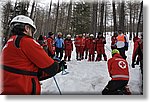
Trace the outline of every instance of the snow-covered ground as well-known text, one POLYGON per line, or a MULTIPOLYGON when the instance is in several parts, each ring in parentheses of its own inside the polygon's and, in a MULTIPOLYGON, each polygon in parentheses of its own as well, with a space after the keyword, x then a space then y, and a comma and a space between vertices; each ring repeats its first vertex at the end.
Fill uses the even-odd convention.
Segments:
MULTIPOLYGON (((70 62, 67 62, 68 67, 67 71, 70 73, 66 75, 63 75, 60 73, 55 76, 59 86, 62 93, 63 94, 101 94, 101 93, 103 89, 106 85, 110 78, 108 74, 107 62, 106 61, 94 62, 89 62, 86 60, 78 61, 76 60, 75 47, 72 53, 72 58, 70 62)), ((131 63, 133 47, 133 43, 134 42, 130 41, 130 45, 129 49, 126 53, 128 58, 127 59, 129 66, 130 78, 129 83, 129 87, 132 93, 133 94, 135 95, 140 94, 141 90, 141 74, 139 66, 136 66, 136 68, 131 68, 131 63)), ((59 94, 59 92, 57 88, 53 78, 49 79, 48 79, 41 82, 42 84, 42 90, 41 94, 59 94)), ((111 58, 110 45, 111 42, 110 37, 111 36, 107 35, 107 43, 105 49, 108 59, 111 58)))

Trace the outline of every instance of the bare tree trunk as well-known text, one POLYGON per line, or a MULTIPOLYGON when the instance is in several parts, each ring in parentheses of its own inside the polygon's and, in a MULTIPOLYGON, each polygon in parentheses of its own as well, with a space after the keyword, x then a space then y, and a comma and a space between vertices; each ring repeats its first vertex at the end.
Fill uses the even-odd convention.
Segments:
POLYGON ((59 0, 58 0, 57 7, 56 16, 55 21, 56 19, 55 23, 54 28, 54 33, 56 33, 57 29, 58 16, 59 12, 59 0))
POLYGON ((133 35, 133 39, 135 36, 135 20, 136 16, 135 9, 135 3, 133 7, 134 9, 134 15, 132 25, 133 35))
POLYGON ((114 0, 113 0, 112 4, 113 8, 113 18, 114 26, 112 27, 114 27, 113 31, 116 32, 117 30, 116 15, 115 2, 114 0))
POLYGON ((96 1, 97 2, 93 2, 93 10, 92 21, 91 25, 92 23, 92 32, 96 38, 97 23, 97 12, 98 6, 98 2, 96 1))
POLYGON ((50 24, 51 23, 50 19, 51 11, 52 4, 52 0, 51 0, 49 8, 48 19, 48 28, 47 26, 48 30, 52 30, 52 28, 50 24))
POLYGON ((104 30, 102 29, 104 29, 103 24, 104 11, 104 1, 102 1, 101 8, 101 18, 100 27, 100 31, 102 34, 104 30))
POLYGON ((16 12, 17 4, 17 0, 16 0, 14 8, 13 18, 14 17, 16 16, 16 12))
POLYGON ((70 4, 69 5, 67 18, 66 25, 66 29, 65 27, 66 33, 69 33, 69 28, 67 27, 70 27, 70 22, 69 24, 71 16, 72 4, 72 0, 70 0, 70 4))
POLYGON ((106 23, 107 19, 107 2, 105 2, 105 38, 106 36, 106 28, 107 30, 106 25, 107 21, 106 23))
POLYGON ((35 0, 34 0, 32 6, 30 17, 31 18, 33 18, 33 16, 35 5, 35 0))
POLYGON ((121 6, 120 12, 119 15, 119 29, 120 29, 124 32, 125 32, 125 28, 124 23, 125 18, 124 5, 125 5, 124 1, 122 1, 121 6))
POLYGON ((136 35, 138 36, 139 29, 141 18, 143 10, 143 2, 142 0, 141 5, 139 17, 137 28, 137 32, 136 35))
POLYGON ((129 40, 133 39, 132 38, 132 5, 130 0, 130 23, 129 32, 130 30, 129 40))

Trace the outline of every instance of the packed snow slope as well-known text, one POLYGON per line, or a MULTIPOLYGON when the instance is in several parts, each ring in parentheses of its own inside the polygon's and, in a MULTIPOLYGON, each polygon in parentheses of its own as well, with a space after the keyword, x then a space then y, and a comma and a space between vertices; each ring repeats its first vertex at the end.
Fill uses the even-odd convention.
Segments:
MULTIPOLYGON (((85 59, 81 61, 77 61, 76 59, 75 46, 74 49, 72 53, 72 57, 70 62, 67 62, 68 69, 65 71, 68 71, 70 73, 66 75, 62 75, 62 73, 58 73, 55 77, 56 79, 62 94, 97 94, 101 95, 101 93, 104 88, 107 84, 108 82, 111 78, 109 77, 107 65, 107 61, 101 60, 103 61, 97 62, 89 62, 85 59)), ((133 95, 139 95, 141 91, 141 82, 142 84, 141 77, 141 73, 139 65, 137 66, 136 64, 135 68, 133 68, 131 67, 132 57, 133 47, 133 43, 131 40, 129 43, 129 50, 126 52, 128 64, 129 64, 129 72, 130 76, 129 85, 130 91, 131 91, 133 95)), ((48 79, 43 81, 41 81, 41 85, 42 89, 41 94, 45 94, 50 95, 55 94, 60 94, 53 78, 48 79)), ((106 39, 107 42, 105 46, 105 51, 108 59, 111 58, 111 47, 110 49, 111 41, 111 37, 109 33, 106 37, 107 41, 106 39)))

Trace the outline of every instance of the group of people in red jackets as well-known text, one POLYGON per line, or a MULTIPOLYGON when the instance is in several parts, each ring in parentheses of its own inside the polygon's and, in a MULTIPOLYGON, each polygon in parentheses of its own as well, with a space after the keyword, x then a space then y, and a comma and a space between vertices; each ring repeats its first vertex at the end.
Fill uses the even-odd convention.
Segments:
POLYGON ((74 44, 75 42, 76 52, 76 58, 77 60, 81 60, 84 59, 84 52, 85 54, 85 59, 89 58, 88 59, 88 61, 100 61, 102 60, 102 54, 103 56, 105 61, 107 61, 107 57, 105 53, 104 45, 106 44, 106 40, 102 33, 100 32, 99 31, 97 38, 95 38, 93 34, 88 35, 90 34, 83 35, 85 34, 81 35, 83 34, 76 35, 75 41, 74 44), (96 60, 95 59, 95 50, 97 53, 96 60))
MULTIPOLYGON (((72 50, 73 52, 73 43, 71 39, 71 35, 67 35, 66 39, 64 41, 63 38, 62 33, 59 32, 57 37, 58 38, 54 39, 54 34, 51 32, 48 33, 48 38, 44 38, 44 42, 40 41, 43 37, 41 36, 38 42, 34 40, 33 36, 37 29, 32 19, 26 16, 22 15, 17 15, 19 16, 14 17, 10 23, 11 31, 10 37, 6 43, 2 50, 1 56, 3 57, 1 64, 3 72, 3 81, 2 79, 3 86, 2 95, 37 95, 41 94, 41 86, 39 81, 44 80, 50 78, 54 76, 58 73, 62 71, 62 63, 52 57, 56 56, 55 55, 61 59, 63 56, 63 50, 65 50, 65 54, 64 59, 70 61, 72 50), (46 46, 47 53, 42 49, 46 46)), ((108 61, 108 72, 111 79, 101 93, 104 95, 123 95, 125 90, 127 94, 132 94, 125 88, 127 85, 129 80, 129 76, 128 63, 126 60, 125 52, 128 48, 128 40, 125 34, 121 31, 119 31, 118 34, 114 34, 111 45, 112 51, 112 57, 108 61)), ((84 51, 86 60, 88 57, 88 61, 99 61, 102 60, 102 54, 105 61, 107 61, 107 57, 105 53, 104 45, 106 44, 106 39, 100 31, 95 39, 93 34, 88 35, 84 35, 80 34, 75 38, 75 44, 77 56, 77 60, 81 60, 84 59, 84 51), (95 59, 95 50, 97 53, 96 60, 95 59), (89 53, 89 58, 88 56, 89 53)), ((138 55, 138 61, 136 62, 140 61, 141 72, 143 77, 143 35, 139 39, 137 35, 134 39, 134 48, 132 60, 132 67, 135 68, 135 60, 138 55)))

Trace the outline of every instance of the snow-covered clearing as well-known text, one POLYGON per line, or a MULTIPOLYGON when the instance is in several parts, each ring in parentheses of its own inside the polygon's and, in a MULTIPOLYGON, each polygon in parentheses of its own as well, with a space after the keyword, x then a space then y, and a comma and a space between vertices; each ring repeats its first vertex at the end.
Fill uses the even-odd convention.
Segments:
MULTIPOLYGON (((61 73, 57 74, 55 77, 61 90, 62 94, 101 94, 102 91, 105 86, 110 79, 109 75, 108 74, 107 63, 106 61, 94 62, 89 62, 86 60, 78 61, 76 60, 75 47, 72 53, 72 57, 70 62, 67 62, 68 67, 67 71, 69 71, 69 74, 65 75, 61 75, 61 73)), ((134 42, 130 41, 129 49, 126 53, 127 55, 127 59, 129 66, 130 78, 129 83, 129 87, 133 95, 134 94, 140 94, 141 90, 141 76, 140 67, 138 66, 134 67, 136 68, 131 68, 132 55, 133 47, 133 43, 134 42)), ((42 90, 41 94, 59 94, 59 92, 57 88, 53 78, 49 79, 48 79, 41 82, 42 84, 42 90)), ((107 35, 107 43, 105 49, 108 59, 111 58, 110 45, 111 42, 110 37, 111 36, 107 35)))

